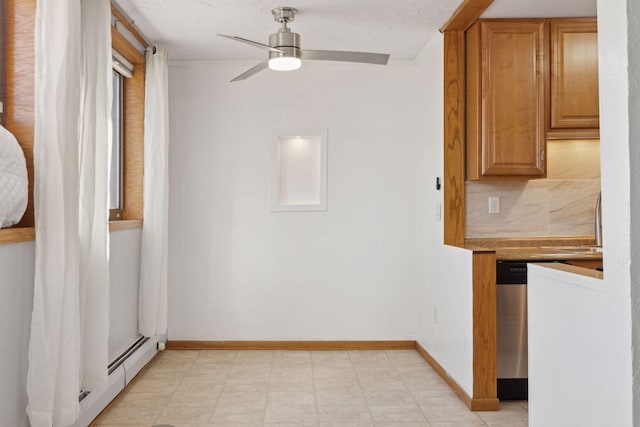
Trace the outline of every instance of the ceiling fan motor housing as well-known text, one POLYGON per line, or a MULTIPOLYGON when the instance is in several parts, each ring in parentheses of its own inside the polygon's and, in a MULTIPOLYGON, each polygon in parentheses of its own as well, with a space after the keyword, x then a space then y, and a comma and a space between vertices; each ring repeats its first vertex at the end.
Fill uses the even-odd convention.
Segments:
POLYGON ((269 36, 269 45, 284 51, 282 52, 277 52, 269 51, 269 58, 286 57, 291 57, 300 58, 300 36, 296 33, 288 31, 280 31, 269 36))

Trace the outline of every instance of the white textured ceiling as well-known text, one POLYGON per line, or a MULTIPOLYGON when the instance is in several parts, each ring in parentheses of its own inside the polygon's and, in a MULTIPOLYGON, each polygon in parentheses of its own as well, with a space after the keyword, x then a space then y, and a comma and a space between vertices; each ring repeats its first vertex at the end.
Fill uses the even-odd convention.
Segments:
POLYGON ((301 35, 301 47, 309 49, 348 50, 389 53, 392 60, 405 59, 414 59, 440 26, 450 17, 462 0, 214 0, 116 0, 149 40, 169 48, 172 60, 262 60, 265 55, 263 51, 234 41, 217 37, 216 33, 235 35, 267 44, 269 34, 276 32, 279 26, 270 12, 272 8, 283 6, 295 7, 299 11, 289 28, 301 35))
MULTIPOLYGON (((168 47, 172 60, 215 60, 219 61, 262 60, 265 56, 264 51, 233 41, 217 37, 216 33, 235 35, 268 44, 268 36, 280 27, 270 13, 272 8, 283 6, 296 7, 299 12, 290 28, 301 35, 302 47, 309 49, 350 50, 389 53, 392 60, 415 59, 426 43, 453 13, 462 0, 116 0, 150 41, 168 47)), ((489 18, 530 17, 596 16, 596 0, 495 0, 482 17, 489 18)))
POLYGON ((526 18, 565 17, 596 17, 596 12, 597 0, 495 0, 484 13, 481 18, 526 18))

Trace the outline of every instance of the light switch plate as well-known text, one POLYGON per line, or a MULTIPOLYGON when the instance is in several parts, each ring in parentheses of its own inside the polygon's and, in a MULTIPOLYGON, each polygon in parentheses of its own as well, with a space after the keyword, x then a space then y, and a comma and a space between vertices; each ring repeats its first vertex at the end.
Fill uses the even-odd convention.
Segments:
POLYGON ((495 196, 492 196, 488 197, 488 213, 491 214, 499 214, 500 212, 500 198, 495 196))

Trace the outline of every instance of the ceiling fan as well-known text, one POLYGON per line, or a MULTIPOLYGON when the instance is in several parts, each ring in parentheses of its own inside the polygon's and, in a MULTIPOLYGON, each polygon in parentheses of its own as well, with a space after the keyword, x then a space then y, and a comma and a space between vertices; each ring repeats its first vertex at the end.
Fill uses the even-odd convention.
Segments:
POLYGON ((271 11, 276 21, 282 24, 278 32, 270 35, 268 45, 246 39, 241 37, 219 34, 217 35, 269 51, 269 58, 253 67, 235 78, 231 82, 247 79, 268 67, 273 70, 284 71, 296 70, 301 67, 301 60, 316 60, 350 62, 386 65, 389 58, 389 54, 343 51, 321 50, 304 50, 300 48, 300 35, 291 31, 286 25, 293 21, 297 10, 291 7, 278 7, 271 11))

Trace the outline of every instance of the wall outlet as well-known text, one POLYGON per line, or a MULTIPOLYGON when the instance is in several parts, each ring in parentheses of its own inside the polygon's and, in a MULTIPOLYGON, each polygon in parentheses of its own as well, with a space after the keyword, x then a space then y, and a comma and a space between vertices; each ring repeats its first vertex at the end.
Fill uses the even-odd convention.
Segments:
POLYGON ((499 214, 500 212, 500 198, 496 196, 492 196, 488 197, 488 213, 491 214, 499 214))
POLYGON ((442 203, 438 201, 436 204, 435 209, 435 219, 438 221, 440 221, 442 217, 442 203))
POLYGON ((438 323, 438 317, 437 308, 435 307, 433 307, 433 323, 437 325, 438 323))

